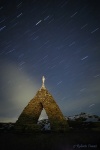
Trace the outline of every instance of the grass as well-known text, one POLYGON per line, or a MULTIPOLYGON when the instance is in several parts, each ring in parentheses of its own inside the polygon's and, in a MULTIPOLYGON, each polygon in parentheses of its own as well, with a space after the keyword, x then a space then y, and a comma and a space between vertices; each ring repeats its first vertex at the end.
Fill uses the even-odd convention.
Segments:
MULTIPOLYGON (((44 132, 40 132, 35 133, 29 132, 27 133, 15 132, 13 128, 10 130, 4 130, 0 132, 0 150, 22 150, 66 150, 81 149, 81 148, 77 146, 83 145, 82 146, 84 147, 82 149, 99 150, 100 131, 100 122, 90 123, 85 123, 78 121, 72 121, 68 122, 71 128, 69 129, 71 130, 65 133, 44 132), (88 147, 88 145, 96 146, 94 147, 96 148, 90 147, 88 147)), ((2 123, 1 126, 2 128, 2 123)))
MULTIPOLYGON (((79 145, 77 144, 86 145, 90 144, 93 145, 97 145, 96 150, 99 150, 99 143, 98 145, 100 138, 100 132, 94 131, 86 131, 78 130, 76 131, 71 131, 67 133, 43 133, 25 134, 19 134, 12 132, 7 133, 9 132, 0 133, 0 150, 8 150, 6 149, 15 150, 70 150, 74 149, 74 145, 79 145)), ((78 149, 80 148, 75 148, 78 149)), ((89 150, 89 148, 87 149, 89 150)))

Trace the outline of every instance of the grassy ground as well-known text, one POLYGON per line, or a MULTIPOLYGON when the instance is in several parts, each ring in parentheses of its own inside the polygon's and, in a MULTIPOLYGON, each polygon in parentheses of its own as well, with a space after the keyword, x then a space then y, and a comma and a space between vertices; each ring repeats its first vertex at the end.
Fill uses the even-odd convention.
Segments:
POLYGON ((43 133, 25 134, 21 134, 8 132, 0 133, 0 150, 36 150, 66 150, 81 149, 99 150, 99 144, 100 136, 100 132, 94 131, 83 131, 78 130, 76 131, 71 131, 67 133, 43 133))

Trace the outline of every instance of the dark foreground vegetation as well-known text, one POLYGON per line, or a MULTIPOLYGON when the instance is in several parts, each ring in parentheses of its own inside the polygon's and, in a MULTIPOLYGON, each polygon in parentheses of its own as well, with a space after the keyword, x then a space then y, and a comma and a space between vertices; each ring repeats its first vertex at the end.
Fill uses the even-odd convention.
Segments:
POLYGON ((71 150, 75 149, 75 150, 79 149, 86 150, 98 150, 100 149, 99 145, 100 141, 100 132, 99 127, 100 124, 96 123, 92 124, 90 123, 82 124, 79 122, 69 122, 70 127, 70 131, 69 131, 65 133, 53 133, 49 131, 45 131, 34 133, 19 133, 14 131, 13 126, 14 125, 10 124, 10 129, 8 125, 8 128, 6 123, 5 126, 4 130, 3 128, 2 130, 2 124, 0 124, 1 125, 0 136, 0 150, 71 150))
POLYGON ((99 133, 95 131, 90 132, 78 131, 72 131, 74 132, 62 133, 40 133, 28 134, 21 133, 19 134, 11 132, 0 133, 0 150, 65 150, 82 149, 99 150, 100 133, 99 133))

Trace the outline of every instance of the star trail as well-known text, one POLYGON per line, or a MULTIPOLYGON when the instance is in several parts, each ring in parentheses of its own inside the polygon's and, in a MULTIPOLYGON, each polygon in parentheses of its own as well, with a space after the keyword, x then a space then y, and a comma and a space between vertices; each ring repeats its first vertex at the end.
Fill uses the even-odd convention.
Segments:
POLYGON ((83 112, 87 112, 85 113, 100 115, 100 47, 100 17, 99 0, 91 1, 93 0, 47 0, 49 1, 33 0, 28 1, 20 0, 8 0, 10 1, 5 0, 0 2, 0 121, 16 121, 19 115, 23 109, 28 103, 35 95, 37 91, 41 86, 41 79, 44 74, 46 79, 45 84, 46 87, 53 96, 55 100, 59 106, 65 116, 74 115, 83 112))

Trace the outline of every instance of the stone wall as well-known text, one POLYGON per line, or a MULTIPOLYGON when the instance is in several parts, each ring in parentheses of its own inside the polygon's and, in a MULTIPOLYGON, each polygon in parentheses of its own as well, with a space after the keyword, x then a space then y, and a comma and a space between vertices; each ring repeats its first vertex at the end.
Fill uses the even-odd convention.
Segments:
POLYGON ((40 115, 43 108, 44 108, 48 116, 49 122, 50 120, 51 130, 54 131, 65 131, 69 129, 67 121, 64 117, 62 113, 51 94, 49 93, 47 89, 43 88, 41 88, 37 93, 36 95, 28 104, 24 109, 20 116, 19 117, 16 123, 16 129, 31 130, 40 130, 39 126, 37 125, 38 119, 40 115))

